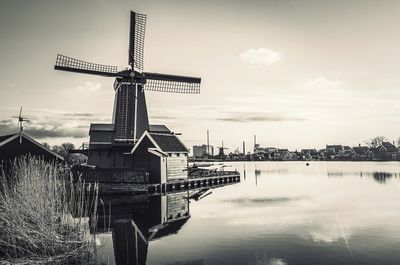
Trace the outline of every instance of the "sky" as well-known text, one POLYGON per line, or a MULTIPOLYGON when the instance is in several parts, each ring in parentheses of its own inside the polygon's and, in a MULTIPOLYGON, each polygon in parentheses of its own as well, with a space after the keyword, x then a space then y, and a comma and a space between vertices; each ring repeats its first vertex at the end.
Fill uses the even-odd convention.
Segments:
POLYGON ((246 141, 246 150, 251 150, 255 134, 260 145, 293 149, 310 148, 322 148, 327 144, 357 145, 374 136, 383 135, 392 140, 400 138, 400 33, 400 1, 266 0, 262 1, 210 0, 197 1, 183 0, 164 1, 144 0, 68 0, 0 0, 0 134, 16 131, 17 123, 11 116, 17 115, 22 105, 24 115, 32 120, 25 124, 26 131, 39 141, 57 144, 68 141, 78 145, 89 141, 88 132, 90 123, 111 122, 114 94, 112 78, 55 71, 54 66, 57 53, 92 62, 117 66, 123 69, 128 63, 129 10, 147 14, 144 66, 145 71, 202 77, 201 94, 193 95, 146 91, 150 123, 167 125, 173 131, 182 133, 181 139, 189 147, 206 142, 206 130, 210 130, 210 143, 216 147, 223 143, 229 153, 246 141))

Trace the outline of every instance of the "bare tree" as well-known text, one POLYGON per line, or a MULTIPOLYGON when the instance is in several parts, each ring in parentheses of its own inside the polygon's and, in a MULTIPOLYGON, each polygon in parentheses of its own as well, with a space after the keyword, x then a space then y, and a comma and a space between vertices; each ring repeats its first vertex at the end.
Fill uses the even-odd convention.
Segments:
POLYGON ((55 152, 65 158, 67 158, 69 156, 70 150, 74 149, 76 147, 71 143, 63 143, 60 145, 54 145, 52 149, 55 152))
POLYGON ((46 142, 43 142, 42 145, 46 148, 50 150, 51 150, 51 146, 46 142))
POLYGON ((390 140, 384 136, 378 136, 374 137, 370 139, 365 142, 369 147, 375 147, 373 148, 379 147, 383 142, 387 142, 390 140))

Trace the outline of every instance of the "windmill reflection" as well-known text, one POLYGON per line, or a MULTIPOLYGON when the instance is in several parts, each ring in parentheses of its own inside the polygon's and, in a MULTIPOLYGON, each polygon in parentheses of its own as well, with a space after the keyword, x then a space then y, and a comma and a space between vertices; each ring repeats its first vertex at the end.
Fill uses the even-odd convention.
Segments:
MULTIPOLYGON (((97 225, 97 231, 102 232, 112 231, 114 254, 116 264, 127 264, 142 265, 146 264, 149 242, 166 236, 178 233, 178 232, 190 217, 189 208, 189 200, 187 192, 148 197, 143 195, 131 197, 129 205, 113 205, 111 209, 111 213, 107 213, 111 208, 105 207, 99 210, 99 215, 97 225)), ((109 202, 114 202, 113 199, 109 198, 109 202)))

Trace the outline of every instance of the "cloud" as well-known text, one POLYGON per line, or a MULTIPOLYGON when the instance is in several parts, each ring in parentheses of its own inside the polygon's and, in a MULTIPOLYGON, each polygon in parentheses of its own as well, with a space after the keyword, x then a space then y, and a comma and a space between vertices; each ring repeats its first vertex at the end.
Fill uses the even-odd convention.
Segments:
POLYGON ((0 120, 0 133, 4 134, 7 133, 15 132, 17 131, 17 127, 16 123, 12 120, 11 119, 7 119, 5 120, 0 120))
POLYGON ((320 91, 327 90, 339 90, 344 88, 344 83, 338 80, 330 80, 324 77, 319 77, 317 78, 312 79, 308 79, 301 81, 297 82, 295 85, 303 88, 310 89, 315 89, 320 91))
MULTIPOLYGON (((65 137, 80 138, 88 137, 88 128, 91 122, 105 121, 108 120, 101 115, 90 113, 52 113, 54 114, 38 115, 29 115, 30 122, 24 124, 24 132, 33 137, 38 139, 47 138, 61 138, 65 137)), ((18 132, 17 122, 16 119, 4 119, 0 121, 0 134, 10 133, 14 133, 18 132)))
MULTIPOLYGON (((65 137, 82 138, 87 137, 88 133, 87 129, 80 128, 76 127, 70 127, 66 125, 61 122, 48 121, 44 122, 36 123, 38 122, 26 123, 24 125, 24 132, 33 137, 39 139, 46 138, 61 137, 65 137)), ((16 124, 16 121, 8 119, 9 120, 0 120, 0 133, 14 133, 18 132, 18 128, 16 124)))
POLYGON ((88 123, 92 122, 107 121, 110 119, 106 117, 109 115, 90 113, 65 113, 67 114, 63 114, 62 117, 58 118, 61 119, 71 121, 88 121, 88 123))
POLYGON ((285 114, 275 113, 232 113, 228 115, 230 116, 217 118, 217 120, 221 121, 234 122, 239 122, 243 123, 250 122, 271 122, 292 121, 302 121, 307 119, 300 117, 293 117, 285 114))
POLYGON ((172 120, 177 118, 175 117, 164 115, 151 115, 151 118, 157 120, 172 120))
POLYGON ((281 60, 281 55, 277 52, 264 48, 261 48, 257 49, 251 49, 239 55, 242 60, 251 64, 258 65, 265 65, 267 66, 277 62, 281 60))
POLYGON ((48 126, 38 125, 39 126, 32 127, 28 127, 23 131, 25 132, 32 137, 40 139, 45 138, 62 137, 83 138, 88 136, 88 132, 77 128, 69 128, 71 129, 65 128, 52 126, 48 126))
POLYGON ((81 92, 94 92, 98 91, 101 87, 101 83, 95 83, 88 81, 86 82, 85 82, 83 86, 79 86, 75 89, 81 92))

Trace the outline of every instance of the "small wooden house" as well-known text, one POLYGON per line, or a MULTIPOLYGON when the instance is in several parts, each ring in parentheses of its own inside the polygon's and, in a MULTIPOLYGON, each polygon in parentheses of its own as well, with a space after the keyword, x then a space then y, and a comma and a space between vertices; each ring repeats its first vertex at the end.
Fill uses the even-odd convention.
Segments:
POLYGON ((16 133, 0 136, 0 161, 11 161, 18 157, 22 155, 30 155, 34 156, 39 157, 47 161, 55 161, 60 162, 64 160, 63 157, 52 151, 47 148, 30 137, 24 133, 16 133))
POLYGON ((189 151, 176 135, 170 132, 164 132, 160 133, 156 132, 150 132, 146 131, 134 146, 131 152, 131 167, 135 169, 143 169, 149 173, 149 183, 165 183, 172 180, 183 179, 187 178, 187 159, 189 151))

